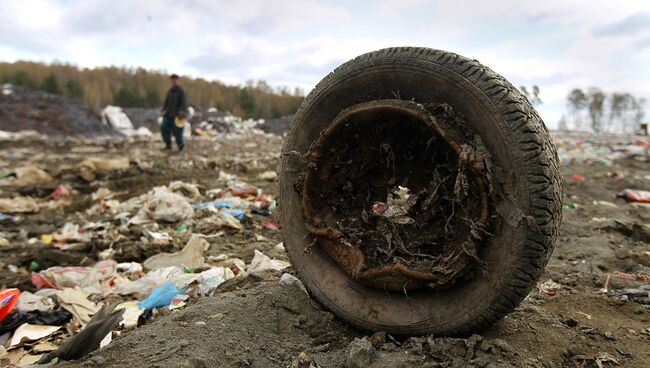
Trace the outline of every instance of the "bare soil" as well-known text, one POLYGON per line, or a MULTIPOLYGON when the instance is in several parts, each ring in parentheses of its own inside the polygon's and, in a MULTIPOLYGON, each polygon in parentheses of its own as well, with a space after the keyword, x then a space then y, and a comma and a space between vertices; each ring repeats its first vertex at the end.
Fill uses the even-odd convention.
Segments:
MULTIPOLYGON (((553 256, 540 282, 552 280, 560 285, 554 291, 534 289, 515 311, 489 329, 464 339, 427 336, 401 338, 358 331, 332 316, 298 287, 279 283, 280 274, 273 273, 242 279, 236 278, 222 285, 214 297, 201 299, 179 310, 159 314, 145 324, 131 331, 125 331, 108 346, 77 362, 59 363, 62 367, 92 366, 113 367, 339 367, 364 361, 350 351, 360 346, 354 339, 366 337, 374 346, 366 352, 370 367, 644 367, 650 365, 650 311, 642 306, 650 303, 648 298, 610 296, 601 292, 609 275, 608 289, 635 287, 649 282, 629 280, 616 276, 616 272, 650 274, 650 244, 614 222, 650 224, 650 208, 626 203, 615 194, 626 188, 650 189, 650 163, 625 157, 612 161, 610 166, 595 162, 569 164, 562 168, 565 180, 565 201, 564 220, 553 256), (623 172, 624 178, 612 177, 611 172, 623 172)), ((27 269, 33 260, 42 268, 57 265, 93 264, 108 244, 95 243, 84 251, 56 251, 39 243, 31 244, 28 239, 56 231, 67 221, 84 219, 84 211, 95 203, 89 196, 102 185, 118 193, 116 199, 123 200, 146 192, 155 186, 178 180, 195 183, 202 189, 213 188, 220 170, 232 173, 272 194, 277 191, 275 183, 257 178, 259 173, 277 168, 281 143, 280 137, 250 136, 239 140, 204 138, 192 139, 184 155, 163 153, 156 137, 151 140, 119 141, 100 138, 49 139, 33 138, 3 143, 0 159, 3 169, 35 164, 51 172, 57 184, 66 184, 74 190, 72 203, 25 216, 19 224, 3 222, 0 229, 10 241, 10 245, 0 247, 0 287, 19 287, 23 290, 33 290, 27 269), (128 171, 99 177, 97 181, 87 183, 73 172, 64 170, 65 165, 74 165, 89 156, 128 156, 134 163, 128 171), (6 265, 18 265, 19 273, 11 272, 6 265)), ((281 241, 281 232, 260 227, 260 222, 276 218, 256 215, 244 222, 244 231, 227 230, 223 236, 209 238, 209 256, 225 253, 249 262, 256 248, 275 258, 288 260, 285 254, 274 246, 281 241), (266 240, 256 240, 256 235, 263 235, 266 240)), ((137 227, 118 245, 115 259, 141 261, 152 254, 179 249, 200 224, 186 232, 172 232, 176 241, 167 248, 143 247, 137 227)), ((1 188, 1 198, 21 194, 44 198, 51 194, 53 187, 14 189, 1 188)), ((563 144, 572 144, 578 137, 555 136, 563 144)))

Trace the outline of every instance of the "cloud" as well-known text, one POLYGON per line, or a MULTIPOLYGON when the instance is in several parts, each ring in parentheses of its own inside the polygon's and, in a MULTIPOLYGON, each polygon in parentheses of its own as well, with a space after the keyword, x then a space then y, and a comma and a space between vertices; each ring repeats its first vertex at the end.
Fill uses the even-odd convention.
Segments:
POLYGON ((634 35, 641 33, 650 31, 650 11, 642 11, 628 16, 616 22, 594 28, 594 35, 598 37, 634 35))
POLYGON ((415 45, 449 50, 477 59, 506 77, 516 86, 536 84, 540 86, 544 103, 540 108, 543 117, 553 125, 564 109, 566 95, 571 88, 597 86, 609 91, 627 91, 650 99, 647 87, 650 80, 650 2, 597 0, 587 4, 577 0, 558 2, 503 0, 487 2, 475 0, 440 1, 420 0, 361 0, 354 2, 316 0, 287 0, 275 2, 263 0, 145 0, 137 1, 115 0, 36 0, 0 1, 0 59, 10 61, 22 58, 44 61, 60 60, 86 67, 109 65, 141 66, 241 84, 249 79, 265 79, 272 85, 300 86, 307 91, 338 65, 360 54, 389 46, 415 45))

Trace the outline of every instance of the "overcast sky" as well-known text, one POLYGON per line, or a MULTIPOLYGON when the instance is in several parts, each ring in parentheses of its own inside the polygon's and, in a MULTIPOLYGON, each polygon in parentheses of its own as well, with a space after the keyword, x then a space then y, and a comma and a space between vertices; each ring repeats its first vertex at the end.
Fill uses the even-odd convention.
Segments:
POLYGON ((264 79, 274 86, 299 86, 308 91, 335 66, 359 54, 388 46, 422 46, 449 50, 479 60, 517 85, 540 85, 544 104, 539 108, 547 124, 554 126, 565 109, 565 98, 570 88, 598 86, 607 91, 629 92, 650 99, 650 1, 571 1, 462 0, 444 1, 405 0, 359 1, 281 0, 240 0, 234 1, 190 0, 131 1, 109 0, 76 1, 70 0, 0 0, 0 60, 11 61, 22 59, 51 62, 55 60, 89 67, 110 65, 140 66, 224 81, 228 83, 240 83, 250 79, 264 79))

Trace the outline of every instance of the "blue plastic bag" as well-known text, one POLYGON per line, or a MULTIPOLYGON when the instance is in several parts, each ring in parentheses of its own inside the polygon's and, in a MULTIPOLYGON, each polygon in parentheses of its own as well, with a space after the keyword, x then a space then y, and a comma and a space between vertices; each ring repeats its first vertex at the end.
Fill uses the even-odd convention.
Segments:
POLYGON ((173 283, 165 283, 160 286, 152 291, 150 295, 145 299, 139 302, 138 306, 143 309, 148 310, 161 307, 169 306, 174 296, 185 292, 185 289, 177 289, 173 283))
POLYGON ((227 214, 228 214, 234 217, 238 220, 241 221, 244 216, 245 212, 244 210, 238 209, 222 209, 221 212, 227 214))
POLYGON ((218 200, 214 201, 208 202, 203 202, 192 205, 193 209, 198 210, 210 207, 223 208, 232 208, 235 206, 232 202, 224 200, 218 200))

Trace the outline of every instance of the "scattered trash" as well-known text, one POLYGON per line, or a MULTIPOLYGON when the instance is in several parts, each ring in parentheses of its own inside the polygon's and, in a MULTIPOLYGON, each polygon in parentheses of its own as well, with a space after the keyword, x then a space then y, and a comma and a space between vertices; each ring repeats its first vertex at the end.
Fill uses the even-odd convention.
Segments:
POLYGON ((125 329, 131 329, 137 327, 140 316, 144 313, 144 309, 143 309, 138 306, 138 302, 132 301, 121 303, 115 307, 118 309, 124 309, 123 318, 119 325, 125 329))
POLYGON ((203 253, 209 245, 205 239, 198 235, 193 235, 185 246, 181 251, 174 253, 161 253, 153 256, 144 261, 143 265, 145 269, 150 270, 175 266, 181 268, 185 267, 192 268, 197 268, 205 265, 203 253))
POLYGON ((180 192, 183 196, 191 198, 200 197, 200 192, 197 186, 192 184, 186 183, 179 181, 173 181, 168 186, 169 190, 173 192, 180 192))
POLYGON ((598 200, 597 201, 593 201, 593 204, 597 206, 600 206, 614 208, 618 208, 619 206, 614 203, 608 201, 598 200))
POLYGON ((258 175, 258 179, 262 180, 273 181, 277 178, 277 172, 269 170, 270 171, 265 171, 261 173, 258 175))
POLYGON ((555 292, 560 289, 562 285, 550 279, 546 281, 538 284, 537 286, 540 291, 550 296, 554 296, 558 293, 555 292))
POLYGON ((261 223, 261 226, 266 229, 277 231, 280 228, 278 222, 274 221, 265 221, 261 223))
POLYGON ((242 227, 238 219, 234 216, 224 211, 220 211, 217 216, 216 221, 216 225, 219 227, 224 227, 233 229, 241 231, 242 227))
POLYGON ((5 221, 16 223, 20 222, 21 218, 17 216, 13 216, 1 213, 0 214, 0 222, 5 221))
POLYGON ((172 283, 166 283, 153 290, 147 298, 143 300, 138 303, 138 307, 144 309, 145 311, 161 307, 166 307, 170 305, 173 299, 176 295, 184 293, 184 289, 179 289, 172 283))
POLYGON ((107 279, 113 276, 115 272, 117 263, 113 260, 99 261, 92 267, 81 267, 77 266, 63 267, 57 266, 46 269, 37 273, 32 273, 31 279, 33 284, 37 287, 43 287, 60 289, 68 287, 68 288, 94 286, 107 279))
POLYGON ((72 319, 72 314, 62 308, 57 308, 52 310, 46 311, 35 310, 26 312, 21 312, 14 310, 14 312, 7 315, 0 325, 0 335, 16 330, 20 326, 24 324, 41 325, 63 326, 72 319))
POLYGON ((53 309, 55 305, 51 298, 45 295, 39 295, 39 293, 34 294, 28 291, 21 292, 16 305, 16 310, 20 312, 40 311, 44 312, 49 311, 53 309))
POLYGON ((255 249, 254 253, 254 257, 247 269, 248 273, 256 273, 269 270, 278 271, 282 270, 290 266, 290 263, 285 261, 277 260, 272 259, 261 252, 255 249))
MULTIPOLYGON (((136 134, 134 127, 131 121, 127 115, 122 109, 121 107, 108 105, 102 111, 102 122, 110 126, 117 131, 124 135, 129 136, 136 134)), ((149 130, 149 136, 151 133, 149 130)))
POLYGON ((58 302, 62 307, 69 311, 82 326, 85 326, 90 321, 92 316, 96 313, 99 308, 96 304, 88 299, 89 294, 78 288, 65 288, 57 292, 56 295, 58 302))
POLYGON ((53 182, 53 178, 49 174, 43 170, 37 167, 33 166, 27 166, 23 167, 19 167, 11 173, 9 177, 13 177, 14 179, 8 182, 8 185, 21 188, 26 187, 47 186, 53 182))
POLYGON ((610 295, 621 296, 623 295, 631 297, 648 297, 650 293, 650 285, 643 285, 642 287, 636 288, 616 289, 608 291, 610 295))
POLYGON ((81 229, 79 225, 71 223, 66 223, 60 231, 49 235, 42 235, 42 239, 45 244, 54 243, 59 249, 65 250, 80 246, 86 243, 90 242, 91 238, 90 234, 81 229))
POLYGON ((230 192, 232 196, 245 198, 248 197, 254 197, 258 195, 258 189, 254 187, 244 187, 242 188, 232 188, 231 187, 230 192))
POLYGON ((284 285, 294 285, 300 287, 304 292, 308 294, 307 290, 302 282, 297 277, 293 275, 288 273, 284 273, 281 277, 279 282, 284 285))
POLYGON ((170 310, 179 309, 185 306, 187 301, 189 300, 189 296, 185 294, 176 294, 172 299, 168 307, 170 310))
POLYGON ((165 283, 171 282, 175 284, 177 288, 184 288, 197 277, 196 275, 183 272, 180 268, 174 266, 174 267, 161 268, 149 272, 142 277, 134 281, 128 280, 128 279, 118 282, 115 286, 114 292, 120 295, 132 295, 138 298, 145 298, 156 288, 165 283))
POLYGON ((4 289, 0 290, 0 322, 2 322, 5 318, 13 309, 18 301, 20 293, 19 289, 12 288, 4 289))
POLYGON ((624 198, 627 202, 650 203, 650 191, 626 189, 616 195, 619 197, 624 198))
POLYGON ((0 212, 12 214, 13 213, 34 213, 40 210, 39 204, 31 197, 19 196, 11 198, 0 198, 0 212))
POLYGON ((91 197, 93 201, 110 199, 114 196, 113 192, 107 188, 103 187, 101 187, 94 192, 91 197))
POLYGON ((187 198, 175 193, 168 191, 165 187, 156 189, 150 200, 146 201, 143 207, 129 222, 132 224, 142 224, 154 221, 177 222, 191 218, 195 214, 187 198))
POLYGON ((625 178, 625 173, 624 173, 620 171, 616 171, 614 172, 610 172, 606 175, 608 175, 608 177, 615 179, 620 180, 625 178))
POLYGON ((614 272, 613 275, 618 277, 618 278, 635 281, 639 281, 650 282, 650 276, 649 274, 641 273, 632 273, 614 272))
POLYGON ((97 174, 103 174, 121 170, 125 170, 129 168, 130 164, 128 158, 115 158, 111 159, 101 158, 88 158, 79 164, 79 174, 85 181, 92 181, 96 179, 97 174))
POLYGON ((201 272, 197 277, 196 281, 199 285, 197 291, 199 296, 212 296, 213 291, 220 285, 227 280, 236 276, 231 269, 227 267, 215 267, 208 270, 201 272))
POLYGON ((24 342, 38 340, 48 336, 61 329, 61 326, 35 325, 27 323, 24 323, 14 331, 9 347, 13 347, 24 342))
MULTIPOLYGON (((350 353, 345 347, 358 333, 349 334, 329 315, 321 318, 322 311, 308 312, 310 301, 300 280, 289 272, 275 200, 280 139, 267 148, 268 137, 261 135, 252 140, 246 135, 264 126, 244 127, 239 123, 220 125, 212 120, 212 126, 196 123, 191 126, 208 134, 192 141, 187 156, 162 156, 157 147, 157 125, 147 126, 154 131, 153 140, 136 136, 106 139, 66 138, 58 141, 44 135, 0 132, 0 140, 12 139, 11 149, 0 151, 0 271, 5 285, 22 287, 15 306, 0 323, 0 366, 11 359, 13 365, 36 361, 57 349, 72 336, 79 336, 80 326, 89 326, 99 307, 117 305, 122 321, 90 340, 109 341, 119 334, 127 337, 154 326, 178 327, 178 339, 133 355, 134 361, 174 366, 185 362, 173 360, 178 353, 194 354, 181 348, 195 346, 188 334, 201 335, 222 324, 233 331, 252 331, 247 315, 266 328, 265 314, 278 314, 280 331, 321 335, 316 343, 286 345, 295 352, 289 359, 306 366, 319 364, 315 354, 333 349, 334 361, 344 365, 350 353), (24 325, 58 328, 41 339, 23 341, 7 351, 15 332, 24 325), (21 183, 17 168, 31 166, 39 169, 35 183, 21 183), (274 288, 273 306, 258 297, 268 288, 274 288), (159 306, 147 312, 138 304, 154 302, 159 306), (215 301, 221 307, 209 311, 199 308, 215 301), (172 351, 167 361, 151 362, 172 351), (203 245, 190 246, 197 236, 203 245), (25 284, 31 277, 37 290, 25 284), (151 325, 150 319, 165 319, 151 325), (341 340, 331 340, 330 336, 341 336, 341 340), (168 194, 178 202, 170 203, 168 194)), ((548 332, 543 321, 575 319, 580 323, 569 332, 587 335, 592 345, 588 349, 577 339, 578 351, 591 352, 576 363, 595 367, 599 356, 604 367, 616 364, 599 355, 614 338, 626 350, 648 338, 643 325, 628 327, 634 331, 597 328, 608 310, 642 314, 650 310, 647 241, 647 203, 615 201, 611 194, 626 187, 643 189, 650 179, 637 161, 647 160, 634 139, 610 138, 619 142, 610 148, 596 139, 560 139, 560 157, 578 165, 565 169, 565 179, 574 185, 565 185, 565 224, 559 241, 577 244, 568 252, 559 245, 538 291, 518 313, 539 313, 542 318, 529 318, 530 327, 539 337, 548 332), (578 298, 581 310, 565 316, 544 303, 570 303, 578 298), (592 276, 604 281, 606 273, 612 275, 603 294, 593 298, 592 276)), ((414 360, 425 357, 440 365, 488 365, 512 363, 505 350, 521 348, 512 340, 513 348, 488 338, 460 339, 429 337, 394 339, 386 333, 375 340, 367 338, 375 350, 362 348, 374 359, 398 353, 414 360)), ((409 221, 407 188, 400 188, 394 197, 378 198, 366 212, 390 223, 409 221)), ((109 348, 77 364, 101 366, 117 356, 109 348)), ((642 362, 612 350, 611 354, 622 365, 642 362)), ((557 365, 573 363, 569 359, 539 352, 557 365)), ((286 358, 274 351, 266 354, 285 362, 286 358)), ((158 339, 166 336, 149 329, 145 336, 156 334, 158 339)), ((548 328, 570 328, 563 324, 554 324, 548 328)), ((190 365, 201 366, 201 361, 189 361, 190 365)), ((610 318, 605 325, 616 325, 610 318)))
POLYGON ((70 191, 67 187, 60 185, 59 185, 50 196, 52 200, 56 201, 70 197, 70 191))
POLYGON ((146 231, 146 233, 152 241, 152 244, 159 246, 163 246, 168 244, 172 242, 173 240, 171 236, 167 233, 161 232, 146 231))

